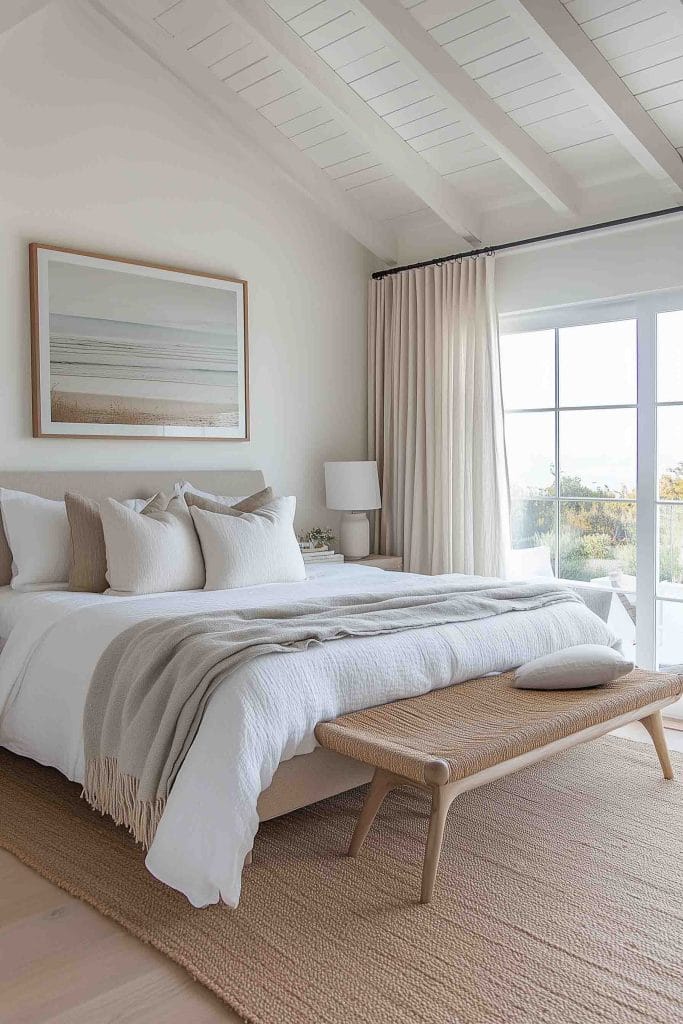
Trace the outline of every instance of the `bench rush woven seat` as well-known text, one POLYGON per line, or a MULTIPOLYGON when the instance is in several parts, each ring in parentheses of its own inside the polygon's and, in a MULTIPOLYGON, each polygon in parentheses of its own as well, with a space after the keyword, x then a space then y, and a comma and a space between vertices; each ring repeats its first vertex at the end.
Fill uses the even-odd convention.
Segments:
POLYGON ((599 737, 628 722, 640 721, 651 736, 666 780, 673 777, 661 719, 661 709, 676 701, 683 691, 683 676, 636 670, 612 683, 591 689, 546 691, 518 689, 511 685, 513 673, 483 677, 410 698, 345 715, 317 726, 314 734, 321 746, 374 767, 375 773, 349 847, 349 855, 356 856, 386 795, 397 786, 412 785, 432 791, 432 805, 422 878, 421 901, 428 904, 432 897, 447 813, 456 795, 508 774, 578 744, 599 737))

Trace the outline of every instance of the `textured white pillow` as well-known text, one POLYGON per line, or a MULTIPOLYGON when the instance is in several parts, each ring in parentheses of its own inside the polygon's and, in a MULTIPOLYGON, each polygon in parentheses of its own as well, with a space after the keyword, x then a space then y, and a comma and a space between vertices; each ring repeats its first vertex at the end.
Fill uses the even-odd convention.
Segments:
POLYGON ((233 497, 214 494, 209 492, 205 492, 197 488, 188 481, 176 481, 174 488, 174 496, 182 496, 187 492, 191 492, 199 496, 230 507, 244 500, 244 496, 233 497))
POLYGON ((253 513, 247 513, 237 516, 211 512, 192 506, 190 510, 201 544, 206 570, 206 590, 218 590, 270 583, 298 582, 306 578, 305 567, 293 526, 296 501, 295 497, 279 497, 253 513))
POLYGON ((64 502, 47 499, 28 493, 0 488, 0 506, 5 533, 13 561, 11 588, 19 590, 64 589, 68 583, 70 556, 70 533, 64 502))
POLYGON ((200 545, 184 500, 158 495, 140 512, 134 511, 109 498, 99 504, 107 555, 107 579, 111 587, 106 593, 117 596, 201 589, 205 581, 204 567, 200 545))
POLYGON ((635 665, 614 649, 600 645, 577 645, 535 659, 520 667, 516 672, 514 678, 514 685, 519 688, 551 690, 556 689, 573 689, 601 685, 615 680, 631 672, 635 665))

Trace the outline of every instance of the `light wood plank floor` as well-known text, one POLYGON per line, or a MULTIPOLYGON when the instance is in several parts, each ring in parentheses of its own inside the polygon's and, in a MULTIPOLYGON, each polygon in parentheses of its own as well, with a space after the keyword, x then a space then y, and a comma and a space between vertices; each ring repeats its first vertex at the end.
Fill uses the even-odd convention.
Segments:
POLYGON ((152 948, 133 937, 111 920, 47 882, 8 853, 0 849, 0 1019, 3 1024, 163 1024, 233 1024, 241 1020, 216 997, 191 979, 185 971, 152 948))
MULTIPOLYGON (((133 937, 113 922, 46 881, 4 851, 0 851, 0 1019, 3 1024, 201 1024, 237 1024, 240 1019, 221 1002, 163 955, 133 937)), ((670 749, 683 750, 683 732, 666 730, 670 749)), ((633 725, 618 732, 650 743, 641 727, 633 725)))

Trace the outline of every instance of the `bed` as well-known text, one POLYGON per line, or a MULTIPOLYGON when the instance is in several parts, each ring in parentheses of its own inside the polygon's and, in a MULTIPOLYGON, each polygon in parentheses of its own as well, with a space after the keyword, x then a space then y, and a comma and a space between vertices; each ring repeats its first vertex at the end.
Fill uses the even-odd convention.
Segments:
MULTIPOLYGON (((154 876, 184 893, 196 907, 221 900, 233 907, 239 901, 242 867, 261 820, 274 817, 368 781, 370 769, 315 745, 314 729, 317 722, 347 712, 428 691, 490 672, 500 672, 553 649, 580 643, 615 644, 615 639, 602 621, 581 604, 568 604, 546 609, 411 631, 388 637, 359 637, 334 641, 295 655, 269 654, 243 667, 213 694, 195 740, 179 772, 145 863, 154 876)), ((0 745, 54 768, 76 783, 83 780, 82 712, 90 678, 102 651, 123 630, 142 619, 217 609, 278 605, 298 596, 341 594, 422 583, 424 578, 353 565, 308 566, 306 582, 242 588, 230 591, 196 591, 129 598, 55 591, 22 594, 0 588, 0 636, 6 643, 0 655, 0 745)), ((234 496, 249 494, 263 486, 262 473, 249 471, 175 473, 2 473, 0 485, 58 499, 68 489, 93 497, 142 497, 184 478, 203 490, 234 496)))

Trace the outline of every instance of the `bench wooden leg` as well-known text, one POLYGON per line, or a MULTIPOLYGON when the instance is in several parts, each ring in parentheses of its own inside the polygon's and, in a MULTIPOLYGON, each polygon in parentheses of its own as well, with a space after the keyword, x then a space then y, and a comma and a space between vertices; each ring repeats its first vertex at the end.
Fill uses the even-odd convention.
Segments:
POLYGON ((386 796, 398 784, 394 775, 383 769, 375 769, 375 771, 365 802, 358 820, 349 846, 348 855, 354 857, 358 854, 373 822, 386 796))
POLYGON ((663 727, 661 711, 658 711, 640 720, 642 724, 651 737, 655 747, 665 779, 672 780, 674 777, 663 727))
POLYGON ((432 804, 427 842, 423 866, 421 893, 421 904, 428 904, 431 900, 440 858, 444 830, 447 816, 452 800, 447 795, 443 787, 439 786, 432 789, 432 804))

